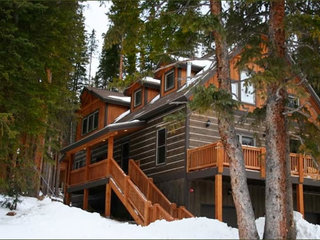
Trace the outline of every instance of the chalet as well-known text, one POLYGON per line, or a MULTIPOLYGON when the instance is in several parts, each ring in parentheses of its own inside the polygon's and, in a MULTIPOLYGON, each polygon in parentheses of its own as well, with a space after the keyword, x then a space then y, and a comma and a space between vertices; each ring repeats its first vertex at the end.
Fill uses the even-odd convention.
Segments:
MULTIPOLYGON (((217 77, 211 61, 191 60, 164 66, 155 71, 153 77, 146 77, 132 84, 122 94, 89 87, 84 88, 81 95, 80 121, 77 127, 75 142, 63 149, 64 157, 61 163, 61 175, 63 180, 65 196, 65 203, 81 207, 86 210, 96 211, 107 216, 122 217, 120 213, 131 216, 136 223, 146 225, 158 219, 171 220, 195 216, 205 216, 225 221, 232 226, 236 226, 235 210, 231 194, 229 160, 222 146, 218 132, 216 113, 201 114, 190 111, 187 104, 192 94, 188 86, 196 84, 217 84, 217 77), (185 120, 172 130, 164 119, 169 114, 180 112, 185 113, 185 120)), ((239 139, 243 146, 249 188, 256 217, 264 216, 264 180, 265 176, 264 147, 264 129, 253 128, 248 120, 236 125, 239 139)), ((292 152, 290 156, 294 194, 295 209, 303 214, 308 221, 320 224, 319 172, 310 157, 292 152)), ((250 85, 246 91, 242 81, 247 77, 247 73, 238 71, 235 67, 238 56, 237 54, 230 59, 232 84, 232 91, 243 107, 236 113, 236 119, 241 117, 244 112, 251 111, 258 106, 262 106, 264 102, 250 85)), ((306 84, 305 89, 309 94, 309 98, 299 99, 300 104, 307 101, 311 115, 310 119, 315 118, 320 112, 320 100, 311 87, 306 84)))

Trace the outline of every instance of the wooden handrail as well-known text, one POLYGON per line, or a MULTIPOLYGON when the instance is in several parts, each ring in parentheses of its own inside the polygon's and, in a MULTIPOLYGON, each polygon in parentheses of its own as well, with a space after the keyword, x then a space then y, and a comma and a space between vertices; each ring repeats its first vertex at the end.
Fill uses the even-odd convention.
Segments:
POLYGON ((147 198, 149 200, 153 203, 159 203, 167 212, 171 213, 172 211, 173 206, 172 204, 166 197, 156 186, 151 179, 148 178, 145 174, 131 158, 129 161, 129 175, 132 180, 138 187, 147 198))
MULTIPOLYGON (((171 217, 176 218, 177 207, 175 203, 171 203, 164 194, 160 191, 158 187, 154 184, 152 179, 147 177, 147 176, 140 168, 136 163, 134 160, 130 159, 129 162, 129 174, 130 178, 136 185, 146 197, 146 198, 154 204, 159 204, 171 217)), ((184 217, 193 217, 192 213, 184 215, 184 217)))
MULTIPOLYGON (((196 148, 187 150, 187 172, 213 167, 218 167, 218 172, 222 172, 223 166, 229 166, 229 159, 220 141, 212 143, 196 148)), ((320 174, 318 169, 310 156, 303 156, 302 154, 290 153, 291 169, 291 174, 294 175, 299 176, 299 181, 303 183, 303 178, 307 176, 316 179, 320 179, 320 174)), ((252 170, 261 171, 261 177, 264 178, 265 176, 265 148, 261 147, 242 146, 246 168, 252 170)))

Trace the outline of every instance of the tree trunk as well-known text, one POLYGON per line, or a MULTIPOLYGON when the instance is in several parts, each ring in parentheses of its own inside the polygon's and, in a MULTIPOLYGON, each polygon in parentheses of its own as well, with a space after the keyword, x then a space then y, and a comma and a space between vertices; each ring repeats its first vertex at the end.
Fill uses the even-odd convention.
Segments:
MULTIPOLYGON (((219 114, 218 119, 218 123, 219 133, 226 152, 230 159, 230 172, 232 191, 233 198, 237 214, 237 220, 239 231, 239 235, 240 239, 259 239, 255 223, 255 219, 249 192, 248 187, 243 154, 241 144, 240 144, 236 135, 233 119, 230 118, 223 114, 219 114)), ((217 63, 217 74, 220 88, 230 92, 231 87, 230 74, 230 69, 226 39, 220 32, 214 30, 213 34, 215 39, 217 63)), ((210 0, 211 13, 218 18, 222 27, 221 12, 221 1, 210 0)))
MULTIPOLYGON (((285 100, 287 96, 286 90, 283 86, 286 79, 278 79, 278 81, 269 86, 267 92, 266 125, 266 198, 265 202, 266 208, 266 215, 264 237, 266 239, 280 239, 295 238, 296 234, 293 219, 292 186, 290 178, 290 164, 286 116, 283 114, 285 111, 285 100)), ((270 11, 269 34, 269 39, 271 44, 269 48, 269 56, 273 57, 275 56, 281 60, 285 61, 285 35, 284 24, 285 4, 284 0, 279 0, 275 1, 271 1, 270 11)))

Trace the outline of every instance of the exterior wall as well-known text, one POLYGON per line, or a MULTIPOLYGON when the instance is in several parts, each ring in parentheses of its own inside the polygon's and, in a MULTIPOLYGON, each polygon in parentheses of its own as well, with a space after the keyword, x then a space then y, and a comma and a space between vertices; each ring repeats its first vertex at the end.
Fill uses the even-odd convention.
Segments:
POLYGON ((90 94, 87 94, 83 97, 86 99, 81 101, 83 101, 81 108, 78 113, 79 114, 81 118, 78 123, 77 126, 76 137, 76 141, 77 141, 90 134, 91 134, 96 131, 103 128, 105 126, 106 104, 98 98, 90 94), (97 110, 99 110, 99 115, 98 128, 95 130, 87 134, 83 135, 82 134, 82 119, 97 110))
POLYGON ((106 118, 107 120, 105 125, 107 125, 113 123, 116 118, 123 113, 129 109, 126 107, 113 104, 108 103, 107 106, 107 114, 106 118))
POLYGON ((158 187, 170 201, 175 203, 179 206, 184 205, 185 207, 185 186, 186 188, 185 182, 186 184, 185 178, 178 178, 180 179, 176 179, 163 182, 157 182, 156 184, 158 187))
MULTIPOLYGON (((201 146, 215 142, 219 140, 220 136, 218 130, 218 120, 217 116, 213 112, 205 114, 200 114, 193 112, 189 118, 189 148, 193 148, 201 146), (210 120, 210 124, 207 128, 206 125, 208 120, 210 120)), ((256 146, 263 146, 265 141, 262 141, 264 132, 264 128, 259 127, 259 128, 252 126, 253 119, 247 119, 247 121, 240 124, 236 124, 236 129, 237 133, 254 137, 256 141, 256 146)), ((240 115, 235 116, 235 121, 239 121, 240 115)))
POLYGON ((164 116, 184 108, 185 107, 180 107, 172 111, 149 120, 145 128, 131 134, 125 137, 119 138, 115 140, 114 157, 117 162, 121 163, 121 144, 128 141, 130 148, 129 158, 140 162, 141 169, 150 177, 155 177, 160 176, 163 174, 174 173, 178 171, 185 171, 185 125, 181 126, 173 132, 170 132, 167 128, 166 149, 166 160, 164 164, 156 165, 156 144, 157 130, 165 127, 165 123, 163 121, 164 116))
POLYGON ((148 88, 147 91, 147 103, 148 103, 155 97, 159 94, 159 91, 154 89, 148 88))
MULTIPOLYGON (((212 176, 212 179, 204 179, 193 181, 191 183, 191 189, 194 191, 189 193, 189 210, 196 216, 203 216, 211 218, 214 218, 214 208, 215 204, 214 195, 215 186, 214 180, 214 176, 212 176)), ((223 221, 234 227, 238 226, 237 225, 236 220, 236 214, 232 196, 231 191, 230 179, 224 176, 222 189, 223 199, 223 221)), ((265 211, 264 202, 264 187, 260 185, 252 184, 249 183, 249 189, 251 197, 256 218, 264 216, 265 211)))

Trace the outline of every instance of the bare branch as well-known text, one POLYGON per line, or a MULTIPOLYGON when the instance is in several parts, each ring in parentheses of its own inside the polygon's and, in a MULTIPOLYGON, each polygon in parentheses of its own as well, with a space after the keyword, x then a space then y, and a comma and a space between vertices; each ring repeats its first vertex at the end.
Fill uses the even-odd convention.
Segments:
POLYGON ((311 105, 310 104, 309 102, 305 102, 305 103, 301 105, 297 108, 294 109, 288 108, 292 110, 290 110, 285 112, 282 114, 285 115, 291 114, 297 112, 303 113, 299 111, 307 105, 311 105))

